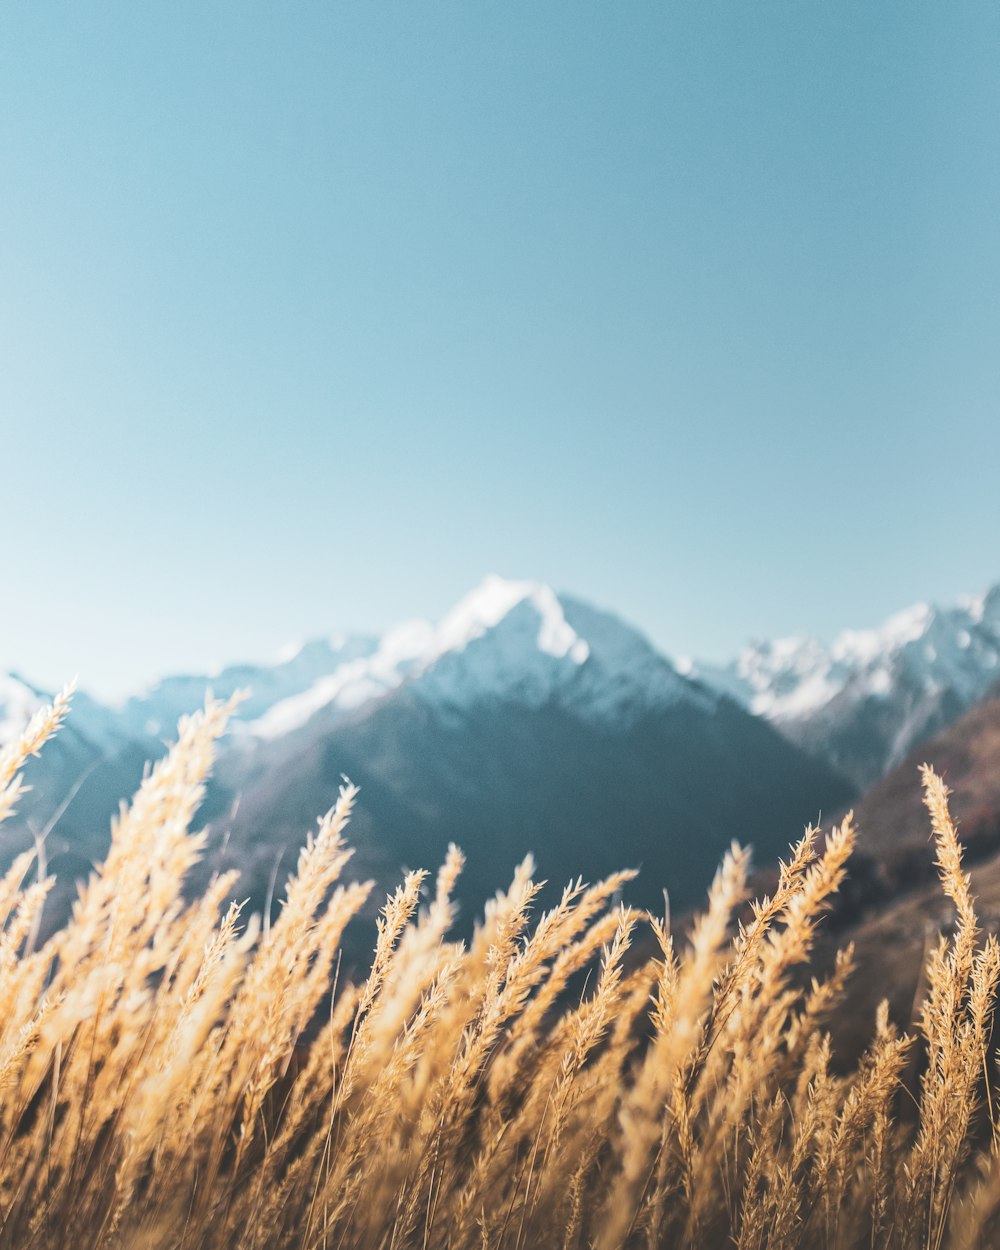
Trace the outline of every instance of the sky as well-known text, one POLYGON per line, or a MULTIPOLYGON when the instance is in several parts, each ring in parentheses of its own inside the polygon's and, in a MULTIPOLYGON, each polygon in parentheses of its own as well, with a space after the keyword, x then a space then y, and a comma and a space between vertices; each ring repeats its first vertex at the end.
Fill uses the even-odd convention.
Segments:
POLYGON ((917 599, 946 602, 1000 580, 1000 228, 1000 8, 897 0, 822 3, 317 3, 38 4, 13 0, 0 16, 0 666, 51 687, 75 674, 96 693, 119 694, 164 673, 271 655, 290 640, 441 614, 487 573, 541 580, 618 611, 670 653, 722 659, 750 639, 869 625, 917 599))

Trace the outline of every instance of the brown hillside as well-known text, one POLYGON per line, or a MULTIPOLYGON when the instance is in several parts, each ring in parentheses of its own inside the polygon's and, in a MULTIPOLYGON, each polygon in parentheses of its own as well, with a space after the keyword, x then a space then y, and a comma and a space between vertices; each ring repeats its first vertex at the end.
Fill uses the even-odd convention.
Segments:
POLYGON ((952 808, 971 856, 979 843, 987 842, 981 849, 994 849, 1000 837, 1000 692, 994 692, 941 734, 920 746, 898 767, 875 785, 855 807, 863 847, 869 854, 894 856, 903 846, 928 843, 926 818, 916 780, 919 763, 931 762, 953 791, 952 808))
POLYGON ((1000 697, 1000 693, 984 700, 943 733, 920 747, 902 764, 885 777, 855 807, 860 845, 850 867, 850 880, 822 938, 821 961, 831 962, 835 948, 854 942, 857 967, 851 999, 852 1011, 834 1022, 834 1036, 846 1054, 868 1035, 878 1002, 888 997, 895 1020, 909 1025, 921 999, 921 971, 929 946, 952 925, 952 914, 937 885, 930 826, 918 783, 918 765, 925 760, 938 770, 952 790, 951 805, 964 846, 980 919, 987 932, 1000 931, 1000 697))

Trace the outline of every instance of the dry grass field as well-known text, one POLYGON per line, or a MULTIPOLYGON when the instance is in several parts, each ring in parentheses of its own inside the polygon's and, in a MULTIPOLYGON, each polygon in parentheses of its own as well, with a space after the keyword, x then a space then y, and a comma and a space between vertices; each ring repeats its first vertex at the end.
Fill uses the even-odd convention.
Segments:
MULTIPOLYGON (((677 945, 667 922, 620 906, 626 872, 595 884, 571 881, 557 906, 539 914, 531 862, 518 866, 508 891, 489 901, 471 943, 452 940, 452 891, 464 860, 454 847, 433 883, 411 872, 383 905, 369 975, 355 984, 339 974, 338 944, 371 887, 340 878, 351 858, 344 834, 357 793, 349 784, 305 842, 277 919, 264 927, 231 900, 238 882, 226 875, 192 902, 181 888, 205 841, 192 827, 230 706, 214 703, 180 723, 177 742, 115 821, 108 858, 81 889, 70 923, 40 944, 39 921, 49 885, 25 854, 0 881, 0 1247, 364 1250, 574 1248, 984 1247, 995 1246, 1000 1177, 991 1028, 1000 964, 996 939, 981 935, 943 782, 925 768, 924 791, 948 911, 945 932, 928 950, 923 1001, 913 1037, 899 1033, 882 1005, 866 1024, 867 1049, 847 1074, 832 1058, 828 1021, 852 1009, 850 948, 821 982, 805 977, 822 915, 843 880, 856 835, 850 817, 824 837, 812 829, 792 848, 772 894, 747 908, 748 853, 735 845, 719 869, 702 915, 677 945)), ((57 729, 69 706, 64 694, 0 758, 0 819, 16 806, 22 766, 57 729)))

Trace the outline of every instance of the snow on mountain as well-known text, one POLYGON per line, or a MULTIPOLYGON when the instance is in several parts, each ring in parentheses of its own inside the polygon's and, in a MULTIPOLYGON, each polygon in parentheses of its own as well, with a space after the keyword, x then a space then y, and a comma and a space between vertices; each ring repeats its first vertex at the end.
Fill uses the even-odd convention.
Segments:
POLYGON ((833 761, 861 784, 869 784, 902 759, 919 741, 940 729, 983 696, 1000 677, 1000 586, 945 610, 922 602, 894 615, 874 629, 842 631, 829 646, 809 637, 752 643, 729 666, 689 665, 689 674, 738 699, 752 711, 769 719, 790 738, 833 761))
POLYGON ((367 651, 336 664, 303 689, 275 701, 259 716, 250 721, 248 729, 253 736, 267 740, 281 737, 304 724, 315 714, 325 708, 354 709, 398 686, 423 654, 432 627, 424 621, 414 621, 390 630, 367 651))
MULTIPOLYGON (((345 670, 377 649, 380 641, 372 636, 341 634, 285 648, 274 664, 240 664, 227 666, 212 673, 172 675, 117 703, 103 703, 82 690, 75 692, 68 729, 90 742, 102 755, 111 757, 131 744, 140 743, 145 750, 155 752, 160 743, 173 737, 179 717, 201 706, 208 690, 216 697, 227 698, 241 689, 248 696, 240 706, 240 719, 234 723, 234 732, 246 731, 246 721, 263 717, 274 704, 303 695, 329 674, 345 670)), ((0 747, 21 731, 31 714, 52 696, 14 676, 0 675, 0 747)))
POLYGON ((477 700, 503 697, 524 706, 541 706, 552 699, 595 721, 613 721, 683 699, 707 707, 714 706, 718 696, 684 678, 640 633, 611 614, 533 582, 504 582, 489 578, 441 622, 441 635, 458 645, 438 647, 415 689, 423 699, 447 706, 463 706, 477 700), (455 629, 455 622, 477 622, 463 634, 455 629), (479 627, 485 619, 490 627, 479 627))
POLYGON ((15 738, 23 731, 32 715, 46 702, 43 695, 16 676, 0 673, 0 749, 15 738))
POLYGON ((338 634, 284 648, 274 664, 239 664, 227 666, 213 673, 168 676, 145 691, 131 697, 112 709, 121 733, 133 739, 163 739, 172 736, 178 717, 202 705, 207 689, 217 698, 228 698, 239 690, 246 693, 235 729, 266 714, 272 706, 309 690, 325 676, 370 654, 378 646, 378 640, 368 635, 338 634))
MULTIPOLYGON (((207 689, 220 698, 242 689, 250 692, 233 727, 235 735, 266 741, 284 737, 322 710, 328 717, 354 711, 411 681, 419 699, 451 709, 485 698, 513 699, 523 706, 539 706, 555 696, 594 716, 617 715, 685 697, 710 704, 718 697, 686 680, 639 633, 613 616, 556 593, 544 583, 488 576, 438 621, 410 620, 378 636, 343 634, 285 648, 273 665, 234 664, 211 674, 172 675, 115 705, 103 704, 81 691, 76 695, 71 725, 106 757, 139 742, 151 751, 172 734, 179 717, 200 705, 207 689)), ((0 686, 0 743, 18 731, 46 695, 10 676, 0 686)))
POLYGON ((448 651, 459 652, 497 626, 519 605, 528 604, 537 623, 536 647, 539 652, 561 659, 568 656, 576 664, 584 663, 588 654, 587 643, 580 639, 566 620, 562 605, 551 588, 538 582, 506 580, 495 575, 490 575, 446 614, 434 632, 426 658, 428 664, 448 651))
POLYGON ((319 711, 353 710, 407 683, 421 700, 443 708, 460 708, 482 699, 503 698, 531 708, 556 697, 585 715, 612 716, 685 697, 711 705, 717 697, 687 681, 636 631, 614 617, 567 597, 560 598, 549 586, 534 581, 510 581, 491 574, 438 622, 413 621, 388 632, 371 652, 338 666, 304 691, 275 703, 249 727, 258 738, 273 739, 298 729, 319 711))

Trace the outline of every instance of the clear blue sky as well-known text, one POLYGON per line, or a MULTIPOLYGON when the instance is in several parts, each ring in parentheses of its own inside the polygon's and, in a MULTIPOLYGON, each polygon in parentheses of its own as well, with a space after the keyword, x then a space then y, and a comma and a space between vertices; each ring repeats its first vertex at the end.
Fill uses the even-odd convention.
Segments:
POLYGON ((894 0, 819 3, 301 3, 39 4, 21 0, 0 11, 0 663, 49 684, 75 672, 95 690, 117 692, 164 671, 269 654, 288 639, 441 612, 488 571, 546 580, 627 615, 670 652, 722 657, 750 637, 865 625, 918 598, 947 600, 1000 579, 1000 72, 1000 8, 894 0))

